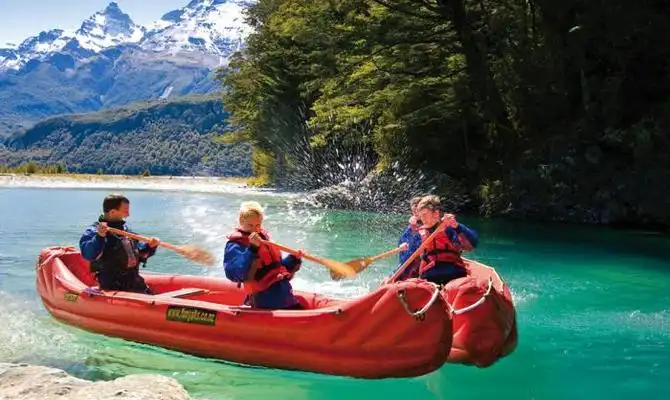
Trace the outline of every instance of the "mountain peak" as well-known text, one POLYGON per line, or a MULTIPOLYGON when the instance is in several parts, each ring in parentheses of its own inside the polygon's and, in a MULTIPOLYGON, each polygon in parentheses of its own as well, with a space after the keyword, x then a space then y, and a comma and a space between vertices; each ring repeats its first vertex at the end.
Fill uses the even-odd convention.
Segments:
POLYGON ((115 1, 111 1, 106 8, 104 12, 122 12, 119 6, 115 1))
POLYGON ((53 29, 48 31, 43 31, 36 35, 25 39, 18 47, 18 51, 34 51, 38 53, 45 53, 51 51, 59 45, 59 43, 63 41, 64 31, 61 29, 53 29))
POLYGON ((117 3, 112 0, 104 10, 96 13, 84 21, 79 29, 76 33, 76 38, 83 47, 90 50, 97 51, 110 46, 126 42, 138 42, 142 37, 144 33, 144 28, 134 23, 130 16, 122 11, 117 3))
POLYGON ((64 31, 60 29, 47 30, 27 38, 16 46, 2 47, 0 58, 0 72, 9 69, 19 70, 31 60, 47 60, 55 53, 62 53, 72 57, 77 62, 100 53, 107 49, 118 46, 118 51, 128 47, 136 48, 150 53, 157 57, 174 57, 183 52, 186 58, 193 57, 205 57, 204 63, 220 65, 227 57, 243 45, 244 38, 253 29, 245 24, 243 12, 245 8, 257 0, 183 0, 186 5, 163 15, 160 19, 145 27, 137 24, 120 7, 117 1, 110 1, 105 8, 85 19, 76 31, 64 31))
POLYGON ((121 33, 128 33, 134 24, 130 16, 122 11, 116 2, 111 2, 103 11, 97 12, 84 21, 76 34, 91 34, 101 36, 108 33, 115 35, 121 33), (100 28, 101 32, 96 32, 96 28, 100 28))
POLYGON ((251 2, 247 0, 192 0, 185 6, 164 14, 161 19, 148 26, 147 33, 144 40, 140 43, 141 47, 156 52, 165 52, 174 54, 182 52, 203 52, 216 57, 219 64, 225 58, 241 47, 244 39, 251 29, 245 22, 244 10, 251 2))
POLYGON ((132 22, 129 15, 123 12, 119 6, 117 2, 111 1, 107 6, 101 13, 102 15, 118 20, 129 20, 132 22))

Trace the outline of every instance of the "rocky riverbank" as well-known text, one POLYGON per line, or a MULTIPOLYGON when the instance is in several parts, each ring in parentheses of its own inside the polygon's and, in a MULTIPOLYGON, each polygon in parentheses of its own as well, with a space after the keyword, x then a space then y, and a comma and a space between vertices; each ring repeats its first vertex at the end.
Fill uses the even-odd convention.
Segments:
POLYGON ((103 381, 93 382, 73 377, 60 369, 22 364, 0 364, 0 400, 84 400, 118 400, 122 399, 145 400, 187 400, 191 398, 181 384, 174 379, 160 375, 146 374, 125 376, 111 381, 103 381))

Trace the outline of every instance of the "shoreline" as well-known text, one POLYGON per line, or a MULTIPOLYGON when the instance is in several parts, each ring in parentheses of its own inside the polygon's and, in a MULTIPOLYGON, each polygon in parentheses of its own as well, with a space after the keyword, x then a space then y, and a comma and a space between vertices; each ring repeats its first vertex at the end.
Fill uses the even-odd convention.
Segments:
POLYGON ((48 188, 81 189, 134 190, 159 191, 171 191, 205 193, 247 193, 273 195, 283 195, 290 196, 291 193, 280 192, 272 188, 259 188, 248 185, 249 178, 243 177, 210 177, 188 176, 155 176, 115 175, 79 174, 41 174, 3 173, 0 177, 0 188, 48 188))
MULTIPOLYGON (((272 187, 266 188, 253 187, 248 184, 250 177, 218 177, 196 176, 156 176, 118 175, 78 174, 48 174, 0 173, 0 188, 30 188, 116 190, 157 191, 216 194, 246 194, 294 198, 305 195, 305 193, 293 192, 286 192, 272 187)), ((492 220, 500 219, 512 222, 521 222, 547 224, 559 226, 585 226, 653 235, 670 236, 670 229, 649 224, 637 226, 628 224, 612 223, 596 223, 539 219, 530 219, 501 215, 485 217, 476 214, 462 213, 466 216, 492 220)))

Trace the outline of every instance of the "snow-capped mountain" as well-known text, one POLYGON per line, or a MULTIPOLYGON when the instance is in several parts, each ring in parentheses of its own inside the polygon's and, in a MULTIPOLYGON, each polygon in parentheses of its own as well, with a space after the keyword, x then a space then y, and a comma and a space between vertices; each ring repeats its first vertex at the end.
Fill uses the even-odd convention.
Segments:
POLYGON ((76 32, 74 37, 78 42, 81 47, 97 52, 105 48, 126 43, 138 43, 144 36, 145 28, 134 23, 128 14, 124 13, 115 2, 111 2, 104 11, 96 13, 82 23, 81 27, 76 32))
POLYGON ((200 51, 225 57, 240 48, 244 38, 251 31, 249 26, 244 23, 243 9, 247 2, 224 0, 193 0, 185 7, 167 13, 160 19, 147 27, 147 33, 139 46, 144 49, 159 52, 200 51))
POLYGON ((139 25, 114 2, 88 18, 75 30, 52 29, 27 38, 18 45, 0 46, 0 136, 42 118, 57 114, 99 110, 101 107, 122 105, 134 101, 195 93, 204 93, 218 89, 212 73, 215 68, 226 64, 228 57, 243 46, 245 38, 253 29, 244 22, 244 10, 253 2, 246 0, 193 0, 183 7, 165 14, 146 26, 139 25))
POLYGON ((133 22, 129 15, 122 12, 117 3, 111 2, 104 10, 94 14, 83 22, 78 30, 72 32, 68 32, 61 29, 55 29, 41 32, 37 35, 27 38, 19 45, 14 48, 0 49, 0 69, 11 69, 18 70, 31 60, 45 58, 56 52, 65 52, 75 54, 84 57, 95 54, 106 48, 119 45, 139 42, 144 36, 146 28, 138 25, 133 22))
POLYGON ((0 70, 7 69, 19 70, 32 60, 46 59, 54 53, 62 52, 83 57, 88 57, 115 46, 136 45, 143 50, 172 55, 186 51, 205 52, 212 55, 226 57, 241 47, 244 38, 252 29, 244 23, 243 10, 251 2, 239 0, 193 0, 184 7, 167 13, 160 19, 146 26, 141 26, 133 22, 130 16, 122 11, 116 2, 109 3, 105 10, 96 13, 84 21, 76 31, 70 32, 59 29, 44 31, 23 41, 20 45, 0 48, 0 70))

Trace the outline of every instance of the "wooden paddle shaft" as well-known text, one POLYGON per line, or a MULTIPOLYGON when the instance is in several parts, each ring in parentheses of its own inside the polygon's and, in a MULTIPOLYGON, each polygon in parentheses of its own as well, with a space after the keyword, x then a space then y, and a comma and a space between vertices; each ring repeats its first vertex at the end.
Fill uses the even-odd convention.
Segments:
MULTIPOLYGON (((143 242, 150 242, 151 238, 133 233, 122 230, 116 229, 117 228, 107 227, 108 231, 112 233, 128 237, 135 240, 143 242)), ((165 242, 160 241, 159 245, 161 246, 175 251, 181 251, 181 247, 165 242)))
POLYGON ((404 271, 414 260, 433 240, 438 233, 446 227, 447 221, 443 220, 438 226, 432 234, 424 241, 421 244, 404 263, 400 266, 396 272, 391 278, 389 282, 391 283, 396 281, 397 279, 404 271))
MULTIPOLYGON (((356 273, 350 266, 338 261, 322 258, 316 257, 307 253, 303 252, 302 255, 303 258, 314 262, 322 265, 328 268, 346 276, 354 276, 356 273)), ((298 251, 277 243, 267 240, 261 239, 261 242, 274 247, 296 256, 298 255, 298 251)))
POLYGON ((370 263, 371 263, 379 259, 393 255, 400 252, 404 250, 404 245, 403 247, 402 245, 398 247, 387 251, 375 256, 369 258, 370 263))
MULTIPOLYGON (((298 251, 294 249, 285 246, 272 241, 264 240, 261 239, 262 242, 266 244, 270 245, 282 250, 295 256, 299 255, 298 254, 298 251)), ((306 253, 301 254, 305 259, 321 264, 323 264, 324 260, 306 253)))

